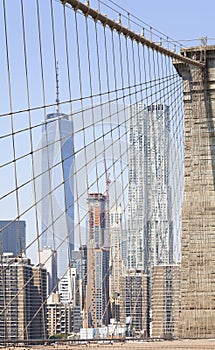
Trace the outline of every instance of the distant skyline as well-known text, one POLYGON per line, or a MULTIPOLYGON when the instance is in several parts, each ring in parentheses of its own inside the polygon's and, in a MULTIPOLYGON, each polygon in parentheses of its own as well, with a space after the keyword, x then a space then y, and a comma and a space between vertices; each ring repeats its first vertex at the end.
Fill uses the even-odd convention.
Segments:
MULTIPOLYGON (((79 205, 75 205, 75 248, 82 240, 82 232, 85 236, 85 218, 87 214, 87 189, 104 192, 105 180, 104 153, 111 181, 110 192, 110 205, 122 200, 126 214, 127 192, 127 138, 126 121, 128 117, 128 109, 123 107, 142 99, 148 90, 142 88, 143 81, 152 80, 148 73, 138 72, 138 64, 136 74, 126 74, 128 62, 133 73, 133 61, 130 54, 127 62, 125 37, 121 35, 122 53, 122 68, 119 59, 113 65, 112 33, 108 28, 106 33, 108 61, 106 65, 103 29, 98 22, 98 53, 96 46, 96 33, 94 23, 89 19, 88 26, 90 42, 88 55, 85 18, 81 14, 77 16, 78 44, 74 12, 68 8, 66 14, 67 18, 68 62, 65 41, 63 7, 59 1, 38 1, 39 7, 41 42, 38 27, 37 0, 23 1, 24 8, 23 17, 25 28, 23 33, 21 1, 5 0, 6 12, 0 7, 0 33, 2 53, 0 92, 1 110, 1 148, 8 150, 0 154, 1 182, 0 196, 4 199, 0 202, 1 219, 10 220, 20 217, 26 221, 26 253, 31 255, 38 250, 37 239, 38 229, 37 225, 42 212, 35 210, 36 195, 38 182, 31 179, 40 175, 39 168, 35 157, 39 157, 38 146, 41 140, 42 128, 46 115, 54 112, 56 99, 56 59, 59 64, 59 80, 61 111, 73 119, 76 175, 74 182, 74 194, 79 205), (130 88, 128 98, 126 87, 140 84, 138 92, 130 88), (8 54, 9 58, 7 63, 6 39, 4 23, 7 29, 8 54), (117 99, 120 107, 114 102, 110 108, 108 101, 117 99), (13 149, 11 136, 14 132, 15 153, 13 149), (98 105, 91 114, 91 104, 98 105), (12 92, 12 106, 10 102, 10 84, 12 92), (10 118, 10 109, 16 113, 10 118), (24 53, 24 43, 26 47, 26 61, 24 53), (77 49, 77 44, 80 51, 80 61, 77 49), (82 66, 79 74, 79 62, 82 66), (86 97, 80 101, 80 95, 86 97), (52 8, 53 3, 53 22, 52 24, 52 8), (82 108, 87 108, 82 114, 82 108), (10 70, 8 77, 8 63, 10 70), (107 117, 111 111, 111 118, 107 117), (117 95, 113 92, 118 89, 117 95), (91 97, 92 91, 95 98, 91 97), (108 80, 106 76, 108 70, 108 80)), ((156 14, 153 8, 153 3, 142 4, 142 1, 130 1, 114 0, 121 6, 162 32, 177 39, 176 33, 168 32, 157 22, 158 18, 161 23, 173 22, 173 15, 165 9, 168 3, 162 5, 162 12, 157 3, 156 14)), ((119 55, 118 35, 114 39, 115 56, 119 55)), ((149 62, 144 61, 145 53, 141 53, 141 68, 146 62, 146 71, 149 67, 149 62)), ((90 0, 90 5, 95 8, 98 6, 98 0, 90 0)), ((111 16, 111 11, 107 11, 108 16, 117 20, 117 11, 111 16)), ((131 54, 131 41, 129 41, 128 50, 131 54)), ((137 60, 137 45, 134 52, 137 60)), ((180 17, 180 28, 183 22, 180 17)), ((110 0, 104 2, 110 5, 110 0)), ((173 8, 168 6, 169 11, 173 8)))

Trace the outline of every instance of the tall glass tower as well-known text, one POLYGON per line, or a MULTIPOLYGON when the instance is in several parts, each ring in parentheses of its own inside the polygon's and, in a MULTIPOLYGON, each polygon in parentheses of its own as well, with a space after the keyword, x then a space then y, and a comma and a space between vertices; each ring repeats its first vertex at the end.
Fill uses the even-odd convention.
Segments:
POLYGON ((4 253, 13 253, 14 256, 19 256, 23 253, 26 253, 26 222, 22 220, 11 221, 5 220, 0 220, 0 256, 4 253))
POLYGON ((65 273, 72 259, 72 252, 74 248, 74 160, 73 129, 73 123, 66 114, 62 114, 57 109, 56 113, 48 114, 43 126, 42 137, 42 226, 41 249, 50 248, 57 252, 57 272, 59 279, 65 273))

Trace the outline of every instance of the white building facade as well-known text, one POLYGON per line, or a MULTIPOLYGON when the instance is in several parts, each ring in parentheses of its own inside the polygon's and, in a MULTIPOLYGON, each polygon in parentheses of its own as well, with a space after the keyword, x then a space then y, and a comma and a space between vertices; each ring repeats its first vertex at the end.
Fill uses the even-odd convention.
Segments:
POLYGON ((170 152, 169 112, 168 107, 162 104, 153 104, 150 106, 143 106, 142 104, 132 105, 130 112, 130 128, 129 169, 129 180, 128 235, 128 270, 134 269, 148 272, 152 266, 162 264, 172 263, 173 253, 172 220, 171 205, 171 193, 170 170, 169 166, 170 152))

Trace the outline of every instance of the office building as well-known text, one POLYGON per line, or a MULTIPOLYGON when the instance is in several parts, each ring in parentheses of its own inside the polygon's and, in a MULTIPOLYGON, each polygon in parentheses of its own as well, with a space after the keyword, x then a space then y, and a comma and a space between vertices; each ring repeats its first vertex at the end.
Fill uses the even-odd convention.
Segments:
POLYGON ((0 307, 3 312, 0 313, 0 339, 22 340, 27 339, 47 339, 46 329, 47 327, 46 306, 46 300, 47 294, 46 285, 47 281, 45 269, 39 266, 35 266, 31 265, 30 260, 26 258, 22 258, 14 257, 10 254, 6 255, 3 255, 0 270, 0 307))
MULTIPOLYGON (((128 225, 127 244, 128 250, 127 261, 128 259, 127 267, 131 274, 135 270, 147 275, 147 291, 144 295, 147 299, 141 303, 147 304, 146 325, 146 334, 150 337, 152 324, 151 320, 152 300, 153 302, 152 294, 155 289, 153 275, 154 268, 173 264, 174 226, 179 219, 180 207, 180 203, 174 207, 172 203, 172 194, 174 190, 176 176, 174 176, 174 170, 171 166, 173 145, 170 142, 170 117, 168 105, 160 104, 153 104, 145 107, 142 103, 133 105, 130 109, 129 158, 129 192, 128 215, 128 225)), ((154 325, 155 323, 155 317, 156 313, 154 313, 154 325)))
POLYGON ((58 334, 64 334, 66 335, 71 333, 72 331, 72 307, 73 306, 62 303, 58 302, 60 303, 48 303, 47 308, 47 328, 48 336, 50 337, 54 336, 58 334))
POLYGON ((125 269, 127 266, 127 228, 125 229, 126 228, 122 228, 122 259, 125 269))
POLYGON ((21 220, 11 221, 5 220, 1 220, 0 223, 0 252, 1 254, 6 253, 11 253, 15 256, 21 256, 23 252, 24 253, 25 253, 26 245, 26 222, 21 220))
POLYGON ((169 111, 168 107, 162 104, 157 104, 145 107, 141 104, 131 106, 130 114, 131 112, 129 159, 129 204, 128 227, 128 269, 134 269, 143 270, 149 274, 153 266, 161 264, 168 264, 172 262, 173 258, 173 224, 172 217, 171 186, 172 186, 170 174, 170 149, 169 111))
POLYGON ((72 267, 76 268, 77 272, 77 276, 79 285, 80 299, 80 309, 83 310, 86 297, 87 276, 87 247, 86 245, 82 245, 79 249, 78 251, 74 251, 73 254, 73 256, 72 267))
POLYGON ((89 240, 93 240, 95 248, 96 247, 101 247, 106 246, 105 236, 106 226, 107 226, 106 217, 107 213, 106 212, 106 196, 100 193, 91 193, 88 197, 88 202, 89 218, 88 222, 89 226, 89 240))
POLYGON ((133 105, 130 109, 129 153, 129 195, 128 208, 127 253, 127 267, 129 271, 135 269, 144 270, 144 214, 145 216, 144 207, 144 178, 145 180, 144 167, 144 112, 142 108, 142 104, 137 105, 133 105))
POLYGON ((144 161, 144 180, 145 178, 144 195, 145 223, 145 245, 146 249, 145 256, 145 266, 149 271, 153 266, 172 263, 173 259, 173 226, 171 194, 173 184, 171 180, 174 175, 170 173, 170 158, 171 146, 170 148, 169 108, 162 104, 157 104, 146 107, 144 113, 144 150, 145 154, 144 161))
POLYGON ((71 303, 65 303, 60 300, 60 295, 57 291, 57 293, 52 293, 48 299, 47 306, 47 327, 48 337, 52 337, 58 334, 63 334, 68 335, 75 331, 75 333, 79 332, 82 325, 82 317, 80 311, 80 307, 76 306, 71 303))
POLYGON ((181 279, 181 270, 179 265, 162 265, 158 266, 153 266, 153 279, 151 297, 151 319, 150 336, 156 338, 160 337, 161 338, 172 339, 178 335, 178 327, 179 317, 181 309, 180 291, 181 279))
POLYGON ((89 221, 89 239, 87 249, 87 277, 86 296, 84 312, 84 328, 101 326, 108 324, 110 315, 109 296, 109 237, 106 237, 107 229, 106 196, 100 193, 93 193, 88 195, 89 221))
POLYGON ((66 274, 61 279, 59 282, 59 289, 60 301, 63 303, 67 304, 80 305, 79 285, 78 277, 76 268, 69 268, 66 274))
POLYGON ((110 242, 110 295, 111 313, 111 317, 116 319, 116 321, 120 321, 120 307, 119 300, 121 292, 120 277, 124 274, 125 270, 122 258, 122 209, 120 205, 115 205, 110 209, 109 216, 109 220, 110 242))
POLYGON ((148 305, 147 301, 148 297, 147 283, 148 283, 146 275, 140 271, 131 271, 121 276, 120 281, 121 288, 120 303, 120 320, 121 324, 127 324, 129 331, 129 335, 133 336, 136 332, 147 331, 147 323, 148 305))
POLYGON ((86 324, 90 327, 97 327, 107 325, 109 321, 110 316, 109 293, 109 249, 105 248, 94 248, 88 247, 88 277, 86 294, 85 311, 85 318, 87 318, 86 324))
POLYGON ((42 250, 48 247, 57 252, 57 270, 58 278, 62 277, 66 271, 72 259, 72 252, 74 248, 74 160, 73 131, 73 125, 68 116, 57 111, 56 113, 48 114, 43 126, 42 139, 42 160, 41 193, 42 202, 41 206, 42 218, 42 225, 41 248, 42 250))
POLYGON ((47 274, 47 295, 50 295, 50 293, 55 292, 58 286, 57 283, 57 252, 54 251, 50 248, 45 248, 41 251, 40 252, 40 263, 46 268, 47 274))

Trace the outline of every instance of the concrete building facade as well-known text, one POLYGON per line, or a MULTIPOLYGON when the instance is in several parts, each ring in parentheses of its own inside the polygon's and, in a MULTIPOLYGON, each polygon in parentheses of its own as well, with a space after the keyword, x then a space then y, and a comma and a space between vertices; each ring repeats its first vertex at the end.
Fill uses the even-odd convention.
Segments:
POLYGON ((84 328, 101 326, 108 324, 110 315, 109 294, 109 247, 106 246, 109 242, 109 237, 106 237, 107 229, 106 196, 100 193, 93 193, 88 195, 89 221, 89 239, 87 249, 87 274, 86 297, 84 308, 84 328))
POLYGON ((128 218, 128 269, 132 269, 143 270, 148 273, 154 265, 171 263, 173 257, 173 247, 171 201, 171 190, 170 175, 170 152, 169 107, 163 104, 153 104, 146 107, 141 103, 131 107, 130 125, 129 170, 129 195, 128 218))
POLYGON ((137 332, 146 331, 147 327, 147 276, 140 271, 134 271, 124 274, 120 279, 121 290, 120 301, 120 322, 123 326, 123 324, 128 324, 132 332, 137 332))
POLYGON ((122 258, 122 209, 120 205, 114 205, 110 210, 109 214, 109 218, 110 224, 109 222, 110 236, 110 291, 111 317, 116 319, 116 321, 120 321, 120 308, 119 299, 121 292, 120 277, 125 273, 125 269, 122 258))
POLYGON ((162 264, 167 264, 172 261, 173 251, 172 228, 171 205, 170 170, 169 164, 170 156, 170 137, 169 122, 170 116, 168 106, 161 104, 152 104, 152 105, 145 107, 144 124, 144 169, 145 189, 144 194, 146 229, 144 247, 147 248, 145 252, 145 259, 146 269, 150 269, 154 266, 162 264))
MULTIPOLYGON (((137 271, 145 276, 145 293, 141 293, 145 300, 142 300, 142 305, 146 305, 145 314, 145 329, 148 336, 150 336, 151 316, 151 307, 153 284, 153 268, 159 266, 173 263, 173 223, 172 200, 172 187, 174 187, 174 169, 170 169, 171 157, 170 130, 170 114, 169 107, 162 103, 147 105, 140 103, 131 106, 130 112, 129 155, 129 192, 127 249, 128 255, 127 257, 128 261, 127 267, 129 272, 137 271)), ((131 305, 137 301, 128 301, 131 305)))
POLYGON ((152 276, 153 274, 153 279, 151 295, 150 335, 153 338, 162 338, 171 339, 178 336, 178 328, 179 316, 181 309, 180 288, 181 284, 181 280, 180 265, 161 265, 159 266, 154 266, 152 276))
POLYGON ((67 272, 63 278, 59 281, 59 289, 60 301, 63 303, 67 304, 80 305, 79 284, 77 270, 76 268, 69 268, 67 272))
POLYGON ((47 326, 46 307, 46 300, 47 294, 46 285, 47 281, 46 276, 46 270, 38 265, 38 267, 31 265, 30 260, 26 258, 19 258, 5 255, 2 260, 0 277, 0 306, 2 311, 0 315, 0 339, 4 340, 7 339, 17 340, 32 339, 46 339, 47 335, 46 330, 47 326))
POLYGON ((74 332, 76 333, 79 332, 82 325, 82 317, 80 311, 80 307, 74 305, 70 303, 61 302, 60 298, 60 294, 58 293, 52 293, 48 299, 47 306, 47 332, 49 337, 54 337, 59 334, 68 335, 74 332))
POLYGON ((128 214, 127 250, 127 266, 128 270, 136 269, 143 270, 144 268, 144 215, 145 217, 144 209, 144 138, 144 107, 142 104, 132 105, 130 112, 130 121, 129 144, 129 191, 128 214))
POLYGON ((50 293, 54 293, 57 288, 57 252, 52 250, 51 248, 45 248, 41 251, 40 252, 40 261, 46 269, 47 273, 47 295, 50 295, 50 293))
POLYGON ((86 245, 82 245, 79 249, 78 251, 73 251, 73 256, 72 267, 76 268, 77 272, 77 282, 79 286, 79 290, 80 298, 79 303, 81 311, 82 309, 83 311, 86 297, 87 275, 87 247, 86 245))

